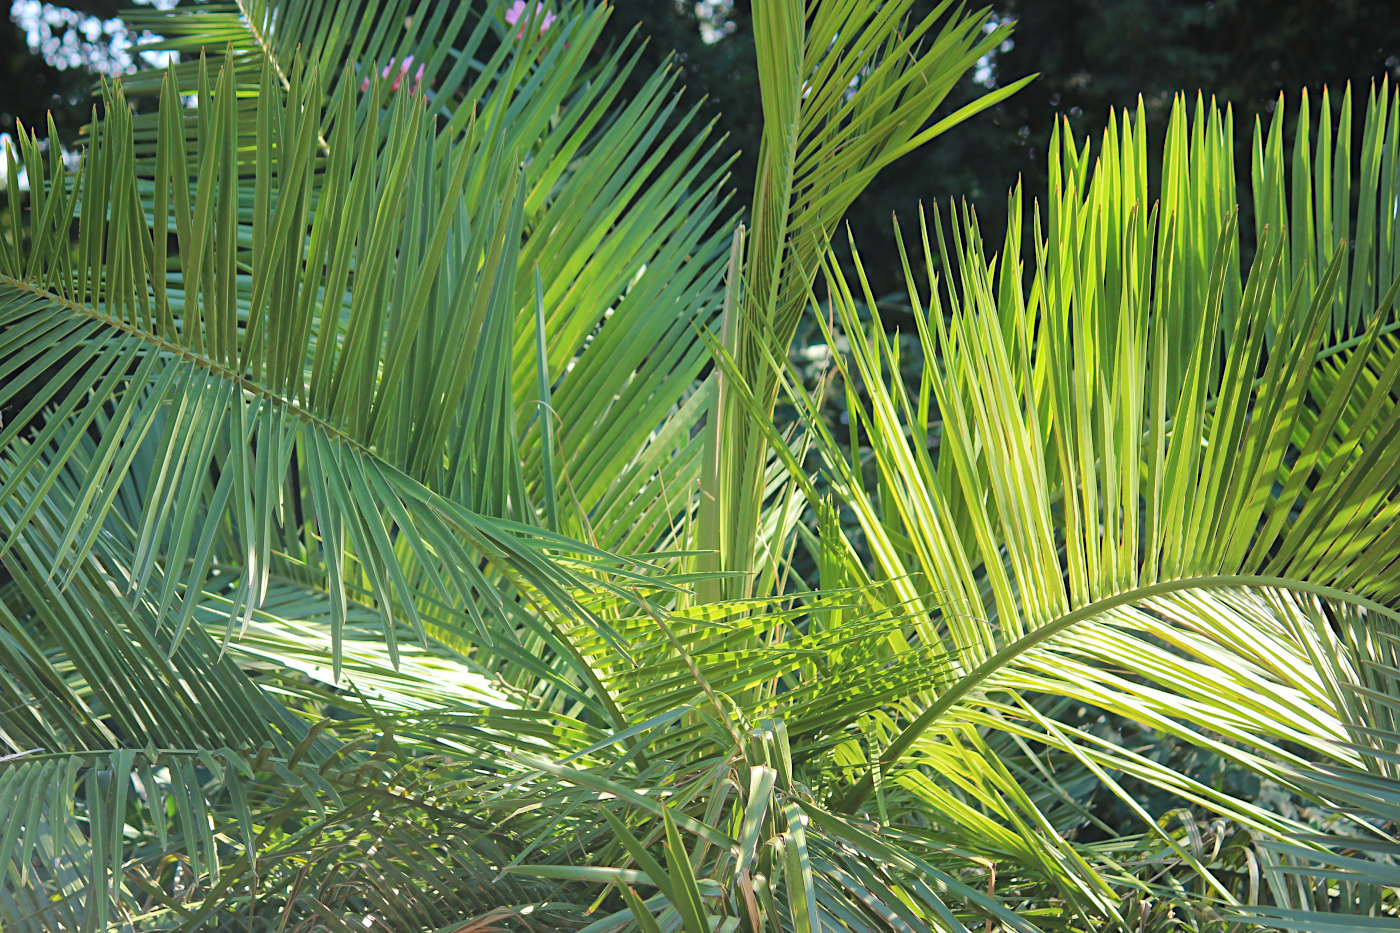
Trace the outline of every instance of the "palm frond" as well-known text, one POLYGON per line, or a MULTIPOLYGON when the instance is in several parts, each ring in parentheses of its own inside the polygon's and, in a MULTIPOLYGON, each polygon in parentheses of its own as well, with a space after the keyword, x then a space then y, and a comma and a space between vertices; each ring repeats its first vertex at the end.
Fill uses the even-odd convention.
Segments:
MULTIPOLYGON (((1389 351, 1399 285, 1385 235, 1369 234, 1370 259, 1283 231, 1261 216, 1252 267, 1241 277, 1227 115, 1199 106, 1190 131, 1179 101, 1164 146, 1161 202, 1149 203, 1142 117, 1109 131, 1095 161, 1066 133, 1052 147, 1053 192, 1044 234, 1037 223, 1029 275, 1022 266, 1022 235, 1013 223, 1001 258, 986 259, 973 215, 921 225, 922 266, 936 287, 920 295, 912 269, 908 277, 925 365, 917 393, 901 382, 901 346, 886 334, 865 281, 849 284, 827 257, 829 307, 851 349, 839 358, 853 443, 869 447, 871 469, 849 458, 807 396, 791 384, 786 395, 803 413, 837 503, 852 509, 874 565, 853 578, 908 614, 903 636, 914 646, 938 645, 948 663, 923 694, 898 705, 869 753, 853 742, 842 753, 856 783, 843 806, 868 810, 877 789, 894 787, 935 808, 952 780, 946 763, 969 718, 1075 761, 1111 787, 1110 772, 1127 773, 1273 836, 1300 833, 1301 827, 1045 717, 1013 697, 1058 695, 1197 744, 1308 799, 1322 796, 1294 776, 1318 756, 1355 767, 1358 755, 1337 744, 1366 722, 1344 698, 1358 675, 1328 620, 1346 607, 1379 619, 1397 618, 1396 561, 1396 368, 1389 351), (1391 270, 1391 278, 1344 276, 1349 267, 1391 270), (1363 310, 1338 318, 1338 304, 1363 310)), ((1374 230, 1388 229, 1395 211, 1382 163, 1356 191, 1374 230)), ((1384 87, 1374 96, 1365 151, 1380 155, 1394 94, 1384 87)), ((1276 146, 1259 175, 1281 192, 1285 175, 1276 146)), ((1185 851, 1139 810, 1148 827, 1190 863, 1185 851)), ((1238 892, 1220 882, 1212 893, 1228 905, 1238 892)), ((773 353, 769 371, 786 380, 773 353)))
MULTIPOLYGON (((754 396, 771 412, 779 388, 769 376, 767 357, 785 354, 834 228, 857 194, 889 163, 1019 89, 1028 78, 990 92, 929 126, 929 122, 962 74, 1006 37, 1007 25, 984 31, 985 16, 941 3, 921 21, 909 20, 911 3, 816 2, 785 0, 755 7, 754 21, 764 122, 751 231, 737 235, 729 269, 730 293, 721 337, 754 396)), ((746 573, 752 571, 764 494, 762 481, 769 458, 763 433, 740 402, 729 398, 721 382, 711 420, 700 547, 714 552, 713 569, 746 573)), ((749 596, 753 584, 741 577, 705 588, 709 596, 749 596)))
MULTIPOLYGON (((702 130, 684 148, 677 142, 697 113, 680 107, 674 68, 656 72, 631 103, 618 100, 618 91, 637 63, 636 50, 623 48, 589 72, 584 66, 610 11, 573 4, 512 26, 504 22, 505 5, 379 5, 338 0, 283 10, 274 4, 197 5, 155 15, 149 25, 166 38, 154 46, 183 57, 170 73, 183 94, 198 92, 198 57, 228 61, 236 87, 275 91, 297 77, 298 55, 315 66, 307 80, 319 82, 329 104, 317 130, 320 150, 333 151, 336 120, 353 125, 347 139, 375 137, 388 146, 391 125, 374 117, 382 101, 416 94, 436 120, 434 159, 447 159, 459 135, 470 127, 504 159, 472 158, 462 187, 473 218, 485 206, 511 203, 514 183, 523 187, 520 248, 508 303, 515 315, 500 327, 497 365, 507 366, 515 433, 498 439, 510 451, 517 436, 525 445, 518 481, 536 507, 556 501, 556 529, 616 549, 632 524, 597 520, 598 505, 623 497, 641 507, 641 540, 657 548, 672 530, 655 516, 684 514, 677 491, 699 476, 694 454, 670 463, 676 452, 651 435, 674 408, 681 407, 707 356, 696 331, 719 313, 726 166, 713 164, 714 145, 702 130), (539 354, 528 313, 535 303, 534 273, 539 272, 545 350, 539 354), (556 421, 550 441, 559 448, 546 458, 539 433, 546 420, 556 421), (663 466, 674 474, 663 490, 651 479, 663 466), (502 175, 504 164, 519 165, 518 180, 502 175)), ((481 325, 474 309, 432 347, 414 346, 402 399, 416 410, 477 385, 465 372, 485 373, 453 351, 481 325)), ((137 153, 154 152, 158 127, 136 118, 137 153)), ((428 314, 465 301, 459 287, 431 297, 428 314)), ((508 453, 488 450, 497 459, 479 473, 493 477, 516 470, 508 453)), ((141 76, 128 94, 154 94, 153 80, 141 76)), ((238 214, 245 238, 257 221, 245 205, 238 214)), ((138 158, 138 173, 149 178, 155 169, 148 158, 138 158)), ((458 432, 454 450, 481 446, 458 432)), ((515 517, 522 517, 522 491, 513 490, 515 517)), ((693 404, 685 409, 692 426, 703 412, 693 404)), ((497 489, 490 509, 502 510, 505 495, 497 489)), ((255 137, 246 137, 239 152, 255 151, 255 137)), ((439 196, 425 189, 423 205, 439 196)))

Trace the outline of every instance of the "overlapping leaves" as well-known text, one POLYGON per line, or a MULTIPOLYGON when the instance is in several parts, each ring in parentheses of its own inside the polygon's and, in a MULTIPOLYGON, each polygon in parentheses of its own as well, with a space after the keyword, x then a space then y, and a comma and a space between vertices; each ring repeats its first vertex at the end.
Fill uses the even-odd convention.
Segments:
MULTIPOLYGON (((948 676, 908 703, 869 759, 852 744, 850 762, 871 769, 846 799, 867 806, 881 778, 936 807, 949 782, 942 761, 968 718, 1067 755, 1124 795, 1110 771, 1154 783, 1269 834, 1289 831, 1286 823, 1042 714, 1017 696, 1062 696, 1200 745, 1241 767, 1270 775, 1304 797, 1327 797, 1295 776, 1320 757, 1361 765, 1347 741, 1370 720, 1346 699, 1359 669, 1328 621, 1338 611, 1390 619, 1400 608, 1394 565, 1397 559, 1396 379, 1390 343, 1396 320, 1395 155, 1380 142, 1393 132, 1395 96, 1384 86, 1374 93, 1367 120, 1355 251, 1336 242, 1351 222, 1330 205, 1351 166, 1346 143, 1316 142, 1327 170, 1290 177, 1296 224, 1282 228, 1263 210, 1247 275, 1241 275, 1227 119, 1198 103, 1191 130, 1180 101, 1165 140, 1160 202, 1148 200, 1145 135, 1140 117, 1109 133, 1095 159, 1067 134, 1052 147, 1052 192, 1044 236, 1037 225, 1028 274, 1015 224, 998 259, 986 259, 972 215, 923 226, 921 264, 938 287, 922 296, 909 275, 925 367, 917 390, 903 385, 898 343, 858 313, 876 300, 829 268, 830 305, 852 347, 841 365, 853 437, 869 448, 872 470, 859 469, 798 391, 838 500, 853 509, 874 561, 863 580, 924 621, 908 629, 915 644, 940 644, 952 662, 948 676), (1328 217, 1327 236, 1310 232, 1316 208, 1328 217), (984 719, 973 707, 998 711, 1002 719, 984 719)), ((1282 204, 1284 173, 1276 128, 1258 148, 1255 203, 1282 204)), ((1306 169, 1313 140, 1300 135, 1294 165, 1306 169)), ((1229 903, 1237 892, 1217 882, 1211 894, 1229 903)), ((1092 895, 1081 903, 1102 911, 1108 904, 1092 895)))

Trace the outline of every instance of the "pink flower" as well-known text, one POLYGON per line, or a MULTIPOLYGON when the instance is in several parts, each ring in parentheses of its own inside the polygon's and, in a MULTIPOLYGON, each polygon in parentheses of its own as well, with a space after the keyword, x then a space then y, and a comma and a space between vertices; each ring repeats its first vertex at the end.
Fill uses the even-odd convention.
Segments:
MULTIPOLYGON (((404 59, 391 87, 390 90, 398 90, 408 73, 413 61, 414 56, 408 55, 404 59)), ((413 86, 408 90, 411 96, 420 89, 425 70, 425 65, 420 63, 415 73, 413 86)), ((394 68, 395 59, 391 58, 389 64, 385 66, 381 74, 381 79, 387 79, 394 68)), ((365 91, 369 89, 370 78, 366 77, 362 83, 361 90, 365 91)))
MULTIPOLYGON (((527 16, 527 5, 526 0, 516 0, 505 14, 505 19, 508 25, 515 25, 527 16)), ((539 30, 541 34, 547 30, 555 19, 554 14, 547 10, 544 2, 535 2, 534 15, 538 16, 539 12, 544 11, 543 17, 540 21, 539 30)), ((520 39, 524 36, 525 28, 523 23, 515 38, 520 39)))

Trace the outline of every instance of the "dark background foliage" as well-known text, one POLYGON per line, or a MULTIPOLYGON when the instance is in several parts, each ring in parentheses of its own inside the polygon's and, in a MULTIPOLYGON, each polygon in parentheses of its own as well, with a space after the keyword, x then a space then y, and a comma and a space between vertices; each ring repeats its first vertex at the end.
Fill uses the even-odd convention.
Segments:
MULTIPOLYGON (((1004 231, 1006 193, 1021 177, 1028 202, 1046 189, 1045 149, 1056 120, 1067 116, 1077 131, 1095 138, 1103 131, 1110 108, 1133 107, 1141 94, 1154 132, 1161 134, 1174 94, 1202 92, 1233 104, 1242 156, 1255 116, 1271 112, 1281 91, 1294 103, 1301 88, 1340 90, 1350 80, 1362 91, 1385 76, 1400 79, 1400 4, 1353 0, 995 0, 993 17, 1018 22, 1014 36, 977 75, 966 76, 953 99, 956 104, 997 83, 1037 73, 1040 77, 1009 100, 889 168, 853 207, 847 217, 878 295, 903 289, 892 232, 891 213, 910 214, 915 203, 967 198, 977 208, 989 243, 998 243, 1004 231)), ((646 55, 658 64, 670 49, 677 49, 687 86, 720 116, 719 128, 730 135, 725 145, 740 154, 733 174, 738 204, 749 203, 761 125, 751 26, 751 0, 736 0, 722 23, 729 33, 717 43, 704 43, 695 4, 656 0, 618 0, 610 30, 618 42, 636 25, 653 39, 646 55)), ((933 0, 918 0, 917 14, 934 9, 933 0)))
POLYGON ((0 133, 14 134, 17 120, 45 136, 45 120, 51 112, 60 137, 70 143, 90 117, 95 70, 110 73, 122 69, 131 59, 123 50, 129 35, 117 15, 132 4, 123 0, 78 0, 57 5, 23 1, 10 4, 9 15, 0 21, 0 124, 0 133), (37 27, 31 32, 24 27, 31 24, 37 27))

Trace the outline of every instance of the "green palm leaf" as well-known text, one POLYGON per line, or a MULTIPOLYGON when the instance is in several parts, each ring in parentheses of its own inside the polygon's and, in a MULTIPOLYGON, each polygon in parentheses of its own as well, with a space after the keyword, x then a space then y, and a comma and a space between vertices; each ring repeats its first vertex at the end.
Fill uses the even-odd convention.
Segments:
MULTIPOLYGON (((919 22, 909 19, 911 0, 879 4, 845 0, 821 3, 787 0, 756 6, 753 20, 765 122, 750 232, 737 234, 729 269, 730 293, 721 337, 751 393, 771 412, 778 386, 768 375, 768 357, 786 353, 834 227, 859 192, 889 163, 1019 89, 1029 78, 999 88, 929 126, 930 120, 962 74, 1006 37, 1007 25, 985 31, 986 12, 970 14, 943 2, 919 22)), ((745 573, 754 570, 768 458, 762 427, 720 382, 711 423, 700 546, 716 553, 712 568, 745 573)), ((753 579, 739 577, 705 590, 709 597, 751 595, 753 579)))
MULTIPOLYGON (((79 253, 89 260, 68 276, 66 243, 30 255, 26 268, 5 268, 7 329, 65 335, 80 382, 69 390, 58 379, 39 386, 22 417, 8 427, 2 440, 13 441, 35 413, 52 404, 59 408, 8 474, 0 502, 37 480, 25 507, 31 515, 110 398, 119 398, 56 557, 61 567, 71 546, 78 560, 92 544, 131 462, 148 439, 158 444, 135 564, 143 584, 157 554, 176 567, 193 557, 195 581, 207 572, 211 543, 226 506, 248 562, 244 586, 255 604, 266 573, 275 523, 298 533, 273 517, 294 446, 312 467, 304 475, 320 541, 290 539, 283 545, 315 553, 324 545, 333 590, 342 591, 343 555, 353 542, 385 607, 392 606, 388 565, 377 563, 369 538, 382 539, 389 497, 404 517, 431 493, 378 452, 373 403, 354 416, 376 384, 350 390, 383 359, 388 368, 376 394, 384 399, 398 381, 394 364, 419 312, 409 307, 388 346, 372 335, 382 312, 368 301, 320 306, 316 294, 337 295, 356 249, 366 255, 355 268, 356 294, 379 294, 396 286, 392 272, 371 257, 400 236, 373 205, 399 199, 416 147, 425 144, 421 118, 402 105, 395 115, 407 128, 384 161, 399 167, 383 190, 372 191, 379 169, 374 151, 362 148, 356 166, 319 193, 347 206, 346 217, 316 221, 341 227, 338 254, 297 281, 267 262, 253 264, 251 294, 257 311, 240 320, 235 228, 226 222, 239 197, 231 136, 233 91, 224 72, 216 95, 205 88, 203 113, 224 107, 197 156, 203 172, 192 203, 181 198, 195 172, 181 153, 164 154, 177 197, 171 207, 182 245, 176 289, 167 286, 162 246, 134 227, 140 203, 129 167, 132 153, 128 111, 119 90, 108 96, 109 119, 98 129, 70 204, 87 202, 79 226, 79 253), (207 491, 202 473, 215 456, 227 466, 217 487, 207 491), (306 357, 314 340, 316 363, 308 373, 286 362, 306 357), (110 212, 97 207, 109 198, 98 183, 115 187, 110 212), (164 527, 171 512, 186 519, 182 528, 164 527), (274 306, 265 299, 276 284, 283 287, 274 306), (130 242, 132 249, 104 251, 104 245, 130 242), (336 324, 349 311, 343 339, 336 324)), ((45 342, 28 342, 6 356, 15 389, 49 375, 45 342)), ((280 205, 288 215, 310 195, 311 177, 286 150, 280 205)), ((430 537, 443 554, 467 555, 445 521, 417 528, 407 519, 411 538, 430 537)), ((287 222, 273 252, 288 255, 307 234, 304 215, 301 230, 287 222)), ((413 270, 430 281, 439 272, 441 249, 413 270)), ((281 129, 285 138, 296 138, 301 108, 290 108, 281 129)), ((163 99, 162 118, 178 118, 174 91, 163 99)), ((63 198, 62 179, 50 181, 50 200, 63 198)), ((460 171, 442 181, 460 185, 460 171)), ((459 521, 478 522, 459 509, 459 521)))
MULTIPOLYGON (((901 785, 925 806, 936 806, 950 780, 944 761, 972 710, 990 704, 1009 720, 976 720, 1076 756, 1086 766, 1132 773, 1271 834, 1290 832, 1286 821, 1198 786, 1003 699, 1017 692, 1066 696, 1196 743, 1307 795, 1317 794, 1288 776, 1317 756, 1355 762, 1336 742, 1365 721, 1342 699, 1356 675, 1339 657, 1327 615, 1348 605, 1382 619, 1396 616, 1396 406, 1390 337, 1399 282, 1364 271, 1396 268, 1385 230, 1395 203, 1384 183, 1395 155, 1379 149, 1394 96, 1384 87, 1374 96, 1365 145, 1378 165, 1365 171, 1357 255, 1261 225, 1250 275, 1240 279, 1227 120, 1199 105, 1191 132, 1180 101, 1165 142, 1161 202, 1148 203, 1142 118, 1109 133, 1095 161, 1066 135, 1052 148, 1052 194, 1044 238, 1037 229, 1031 273, 1023 277, 1020 233, 1013 228, 1000 259, 984 258, 974 218, 964 212, 946 239, 941 221, 922 228, 922 266, 936 283, 939 266, 957 273, 924 296, 909 275, 926 367, 917 393, 900 382, 900 351, 878 322, 862 323, 859 310, 876 306, 864 284, 848 285, 828 261, 829 303, 852 348, 840 365, 854 437, 870 447, 873 472, 859 470, 796 389, 837 499, 853 510, 875 562, 864 581, 888 604, 913 609, 905 636, 914 644, 941 645, 950 666, 889 725, 879 752, 848 759, 867 772, 844 803, 866 807, 877 783, 901 785)), ((1285 176, 1276 144, 1260 172, 1278 204, 1285 176)), ((1298 182, 1332 190, 1332 175, 1298 182)))
MULTIPOLYGON (((580 70, 605 13, 574 10, 544 42, 511 43, 493 8, 430 94, 396 92, 387 78, 360 89, 361 56, 395 43, 392 14, 347 45, 327 7, 315 15, 246 7, 181 9, 167 32, 188 52, 213 39, 232 54, 188 59, 154 84, 138 76, 131 91, 162 94, 155 114, 134 115, 120 86, 107 89, 80 173, 69 179, 27 134, 18 151, 32 190, 21 193, 11 159, 8 203, 19 222, 0 247, 0 355, 6 404, 23 399, 19 417, 0 429, 0 502, 7 567, 19 581, 7 594, 5 686, 17 704, 0 729, 15 751, 44 747, 45 772, 23 756, 8 760, 5 809, 28 813, 51 794, 54 833, 67 833, 72 876, 47 878, 35 891, 79 879, 90 927, 151 898, 192 928, 247 903, 252 878, 293 899, 302 880, 258 863, 246 799, 274 770, 287 789, 360 821, 340 839, 359 839, 397 778, 356 785, 366 736, 405 728, 413 754, 578 749, 598 739, 598 723, 626 727, 556 628, 562 618, 602 621, 579 600, 606 576, 641 583, 632 566, 560 531, 645 552, 669 537, 676 492, 651 479, 687 428, 656 431, 673 411, 695 423, 704 409, 683 403, 706 354, 695 325, 714 312, 719 257, 712 231, 723 205, 703 133, 685 150, 659 129, 675 109, 674 75, 657 74, 637 101, 618 108, 615 93, 633 59, 614 55, 595 75, 580 70), (177 842, 149 837, 164 811, 120 830, 130 768, 176 769, 173 788, 183 807, 177 842), (121 869, 187 840, 203 908, 191 912, 164 879, 121 869), (323 763, 347 756, 351 797, 335 775, 299 776, 290 755, 304 739, 323 763), (24 634, 79 590, 90 602, 63 610, 70 621, 90 613, 100 630, 52 620, 46 641, 24 634), (77 825, 107 819, 97 860, 82 860, 77 825), (457 678, 459 706, 443 709, 442 671, 460 663, 477 673, 457 678), (180 702, 114 725, 109 716, 170 694, 180 702), (210 797, 209 762, 247 778, 210 797), (635 516, 590 527, 597 508, 611 498, 635 516), (324 734, 307 727, 321 708, 345 723, 324 734), (488 68, 473 56, 485 40, 496 45, 488 68), (248 847, 241 863, 226 839, 248 847)), ((431 795, 406 801, 401 846, 373 864, 419 885, 425 899, 405 901, 396 882, 362 896, 401 908, 402 923, 442 927, 468 907, 439 909, 453 882, 505 861, 497 854, 465 867, 418 837, 431 795)), ((308 909, 331 910, 344 860, 318 859, 308 909)), ((21 875, 48 831, 35 824, 5 859, 21 875)), ((465 20, 418 19, 424 48, 465 20)), ((293 859, 319 830, 309 823, 275 859, 293 859)), ((266 811, 272 825, 306 816, 284 801, 266 811)), ((15 922, 40 904, 21 897, 4 905, 15 922)), ((489 892, 466 917, 490 915, 503 901, 489 892)), ((518 904, 543 900, 515 886, 518 904)))
MULTIPOLYGON (((493 490, 483 508, 500 515, 508 496, 522 519, 521 499, 557 501, 558 530, 617 549, 630 531, 646 547, 659 547, 672 531, 657 519, 684 511, 675 491, 699 474, 696 454, 677 456, 678 423, 667 438, 649 435, 684 400, 707 355, 696 331, 718 314, 724 167, 712 164, 713 145, 701 131, 682 149, 677 141, 697 114, 679 110, 675 71, 657 72, 626 105, 616 97, 637 56, 624 49, 590 72, 584 66, 609 10, 568 6, 541 31, 505 25, 504 6, 379 5, 337 1, 300 6, 288 15, 272 4, 196 5, 157 15, 149 24, 167 38, 153 46, 186 56, 171 72, 182 93, 196 92, 199 75, 191 56, 225 51, 239 87, 289 85, 299 54, 314 64, 329 105, 319 131, 320 149, 331 150, 335 121, 344 109, 351 139, 375 136, 388 145, 389 125, 375 122, 366 76, 373 64, 392 64, 390 77, 372 80, 373 90, 394 99, 402 62, 424 70, 419 94, 438 121, 434 159, 446 159, 455 139, 469 127, 521 166, 523 240, 509 287, 512 312, 534 305, 533 272, 540 272, 545 349, 538 354, 534 329, 523 316, 500 326, 491 366, 507 366, 514 432, 495 439, 505 449, 524 443, 516 491, 493 490), (600 521, 596 509, 622 499, 634 509, 615 521, 600 521), (660 470, 672 473, 664 489, 654 481, 642 498, 631 492, 660 470), (556 421, 548 459, 538 434, 545 419, 556 421)), ((483 372, 453 350, 472 335, 441 322, 449 337, 431 347, 414 347, 402 402, 414 412, 453 392, 477 391, 466 372, 483 372)), ((510 203, 514 183, 492 159, 476 159, 462 184, 470 206, 510 203)), ((505 451, 487 447, 479 476, 508 476, 515 467, 505 451)), ((155 150, 157 127, 136 119, 138 153, 155 150)), ((463 298, 451 292, 429 301, 429 315, 463 298)), ((130 95, 156 92, 150 78, 126 87, 130 95)), ((240 209, 243 237, 251 236, 255 211, 240 209)), ((481 326, 476 315, 453 315, 457 328, 481 326)), ((702 416, 699 405, 685 409, 691 426, 702 416)), ((149 160, 137 162, 143 178, 154 172, 149 160)), ((252 120, 241 120, 239 133, 252 134, 252 120)), ((455 449, 480 447, 455 436, 455 449)), ((468 482, 449 469, 442 481, 468 482)), ((254 151, 251 134, 239 151, 254 151)), ((424 205, 439 196, 424 190, 424 205)))

